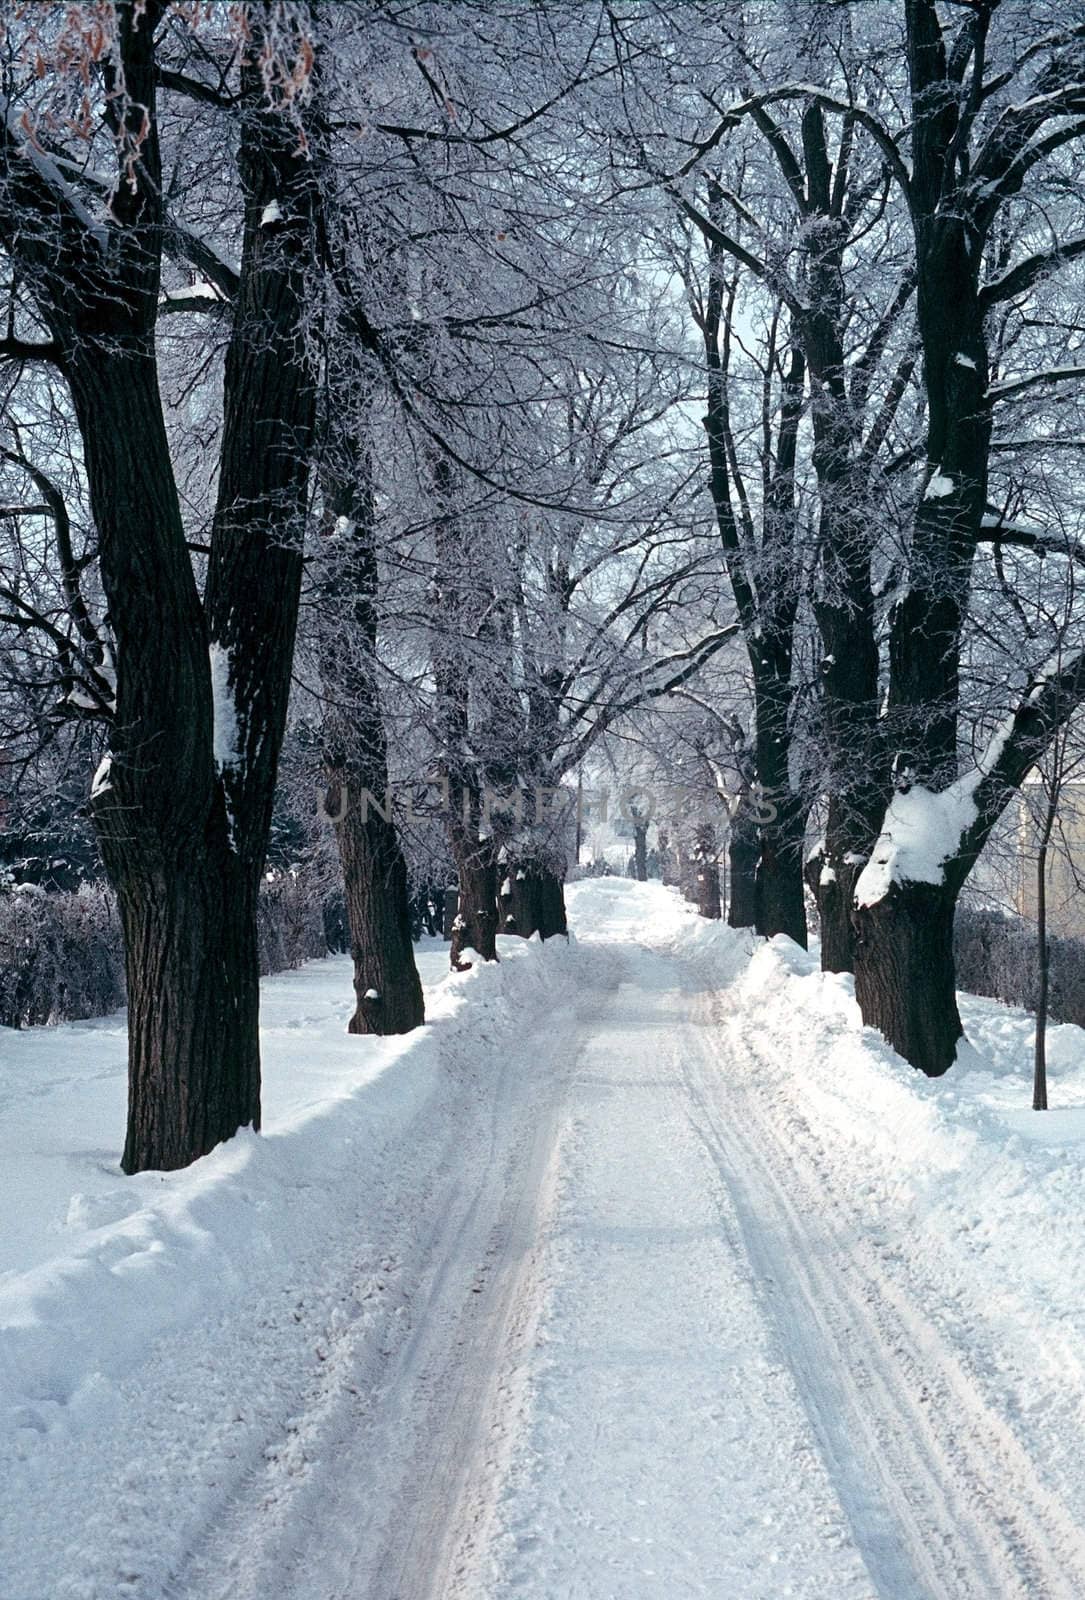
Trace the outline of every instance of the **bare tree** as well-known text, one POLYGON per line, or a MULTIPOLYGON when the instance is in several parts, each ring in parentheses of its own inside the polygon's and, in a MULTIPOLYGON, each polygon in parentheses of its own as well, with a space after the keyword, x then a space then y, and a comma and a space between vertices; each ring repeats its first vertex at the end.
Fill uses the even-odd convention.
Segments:
POLYGON ((268 6, 247 6, 237 51, 238 179, 244 207, 241 265, 225 373, 217 500, 205 592, 201 600, 189 555, 158 383, 155 341, 166 214, 164 205, 157 35, 170 24, 164 5, 119 2, 108 10, 99 47, 82 58, 100 97, 102 126, 87 128, 92 152, 115 162, 103 204, 83 201, 61 165, 90 166, 60 150, 48 129, 49 96, 67 93, 58 68, 29 82, 9 65, 0 146, 0 236, 12 267, 11 335, 1 350, 9 361, 48 360, 65 380, 78 422, 116 664, 115 706, 103 641, 96 690, 109 695, 110 753, 95 779, 92 804, 106 869, 119 897, 125 934, 129 1009, 130 1096, 124 1170, 182 1166, 260 1116, 256 907, 287 701, 301 566, 301 538, 314 401, 305 348, 307 264, 312 257, 318 202, 301 134, 311 49, 295 10, 284 37, 268 6), (282 48, 295 52, 275 83, 282 48))

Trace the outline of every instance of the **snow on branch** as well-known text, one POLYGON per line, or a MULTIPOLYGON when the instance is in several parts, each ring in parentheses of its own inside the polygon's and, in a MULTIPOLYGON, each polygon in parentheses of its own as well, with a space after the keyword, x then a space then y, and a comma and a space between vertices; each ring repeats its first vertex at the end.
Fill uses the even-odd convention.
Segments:
POLYGON ((995 304, 1023 293, 1050 270, 1085 253, 1085 233, 1059 242, 1050 250, 1036 253, 1018 262, 999 277, 986 284, 980 293, 980 303, 985 310, 995 304))
POLYGON ((1041 557, 1054 554, 1078 562, 1085 562, 1085 549, 1080 542, 1061 533, 1056 533, 1022 524, 1005 521, 996 513, 988 513, 982 519, 979 539, 981 543, 1005 544, 1032 551, 1041 557))
POLYGON ((974 792, 982 776, 978 770, 939 793, 918 784, 894 795, 887 809, 882 828, 871 855, 855 885, 855 905, 862 909, 886 899, 894 885, 910 882, 937 884, 945 882, 945 863, 959 851, 962 839, 978 815, 974 792))
MULTIPOLYGON (((240 280, 240 266, 209 240, 178 219, 173 213, 167 212, 163 220, 164 242, 168 253, 175 258, 188 261, 224 299, 232 300, 236 295, 240 280)), ((67 170, 75 183, 83 184, 93 192, 108 197, 114 185, 108 175, 93 170, 65 157, 57 156, 54 163, 57 168, 67 170)))
POLYGON ((674 184, 666 184, 667 190, 688 220, 694 223, 708 242, 723 250, 779 294, 792 313, 801 317, 806 309, 782 269, 773 267, 756 256, 723 230, 682 194, 674 184))
POLYGON ((61 173, 59 165, 36 140, 25 113, 15 120, 15 109, 6 97, 0 103, 3 111, 4 127, 9 149, 16 149, 20 158, 31 166, 40 180, 70 219, 79 224, 103 253, 109 247, 109 226, 94 216, 79 196, 74 187, 61 173))
POLYGON ((865 909, 885 899, 896 885, 907 883, 944 884, 949 871, 959 886, 988 839, 992 827, 1055 732, 1085 700, 1085 655, 1084 651, 1068 658, 1060 652, 1036 675, 1017 706, 994 732, 974 768, 937 793, 918 783, 894 796, 887 809, 881 833, 855 888, 855 905, 865 909))
POLYGON ((58 164, 38 144, 24 116, 17 119, 9 98, 0 96, 0 152, 4 157, 5 179, 0 205, 7 230, 20 232, 28 248, 28 257, 53 274, 59 258, 67 258, 71 264, 85 263, 91 254, 103 259, 109 247, 110 227, 95 217, 81 199, 73 186, 62 174, 58 164))
POLYGON ((1002 400, 1033 387, 1048 383, 1054 383, 1085 378, 1085 366, 1081 365, 1052 368, 992 385, 987 392, 987 398, 992 401, 1002 400))
POLYGON ((797 82, 781 85, 741 101, 724 111, 717 127, 702 141, 698 143, 693 154, 672 176, 672 180, 687 176, 705 156, 715 149, 726 135, 746 117, 771 104, 796 99, 814 100, 826 109, 848 116, 867 131, 881 150, 889 167, 906 197, 911 195, 911 174, 894 140, 886 127, 866 108, 828 92, 824 86, 813 83, 797 82))
POLYGON ((639 670, 635 677, 644 679, 658 672, 670 673, 660 682, 644 682, 630 698, 614 709, 613 715, 618 715, 634 708, 648 699, 658 698, 675 690, 696 674, 709 658, 740 632, 739 623, 731 623, 721 629, 717 629, 690 647, 658 660, 639 670))
POLYGON ((183 288, 163 291, 159 301, 159 310, 164 313, 188 313, 220 315, 230 310, 230 302, 215 286, 205 281, 199 281, 183 288))

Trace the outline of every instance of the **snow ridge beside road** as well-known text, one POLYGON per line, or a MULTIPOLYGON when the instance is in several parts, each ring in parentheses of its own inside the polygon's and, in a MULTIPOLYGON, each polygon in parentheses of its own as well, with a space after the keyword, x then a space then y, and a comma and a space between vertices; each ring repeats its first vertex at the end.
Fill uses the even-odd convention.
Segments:
POLYGON ((265 1133, 240 1135, 185 1172, 121 1177, 110 1142, 123 1132, 125 1069, 123 1018, 1 1035, 0 1142, 9 1219, 0 1285, 0 1404, 4 1465, 0 1481, 0 1597, 4 1600, 160 1600, 240 1495, 254 1489, 265 1512, 290 1499, 311 1470, 312 1443, 329 1415, 371 1396, 354 1394, 359 1356, 396 1348, 411 1320, 410 1299, 441 1206, 443 1172, 466 1188, 474 1176, 464 1150, 494 1124, 493 1088, 507 1062, 509 1079, 531 1072, 513 1048, 535 1019, 549 1017, 568 982, 576 948, 511 941, 500 966, 447 974, 447 946, 436 940, 421 954, 430 1022, 408 1038, 380 1041, 346 1035, 351 993, 349 959, 336 958, 264 981, 265 1133))

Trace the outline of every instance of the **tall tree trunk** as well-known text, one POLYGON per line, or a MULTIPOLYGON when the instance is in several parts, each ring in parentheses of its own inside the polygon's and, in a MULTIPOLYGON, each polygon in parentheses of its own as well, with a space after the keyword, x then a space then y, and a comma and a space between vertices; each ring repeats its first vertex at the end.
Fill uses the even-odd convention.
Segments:
POLYGON ((451 463, 444 454, 433 454, 431 469, 438 514, 435 525, 435 633, 433 652, 436 711, 442 777, 447 789, 446 832, 458 882, 458 907, 452 930, 450 965, 461 970, 463 950, 470 948, 484 961, 497 961, 496 937, 499 926, 497 844, 492 834, 482 837, 482 779, 471 751, 471 671, 466 651, 467 641, 479 637, 481 592, 473 580, 470 560, 464 541, 464 531, 453 507, 455 483, 451 463))
MULTIPOLYGON (((773 671, 761 670, 757 679, 755 746, 758 777, 764 792, 750 796, 758 831, 759 854, 756 872, 755 923, 757 933, 769 938, 781 933, 806 948, 807 932, 803 873, 806 808, 792 791, 789 768, 791 687, 780 663, 773 671)), ((790 640, 785 653, 790 658, 790 640)))
POLYGON ((146 1169, 167 1170, 185 1166, 246 1125, 259 1126, 258 963, 255 902, 258 888, 227 849, 216 862, 208 858, 176 860, 150 875, 126 871, 115 877, 124 933, 128 992, 129 1118, 122 1167, 127 1174, 146 1169))
MULTIPOLYGON (((347 1027, 351 1034, 394 1035, 411 1031, 424 1021, 424 998, 415 960, 411 935, 407 872, 396 829, 388 811, 364 802, 360 789, 350 792, 350 804, 336 828, 354 967, 355 1011, 347 1027)), ((385 792, 372 791, 383 804, 385 792)))
POLYGON ((942 1075, 952 1065, 962 1030, 956 999, 952 936, 957 890, 947 884, 905 882, 892 885, 886 895, 873 905, 856 909, 855 991, 865 1024, 880 1030, 887 1042, 914 1066, 932 1078, 942 1075))
POLYGON ((563 880, 552 870, 544 868, 540 872, 538 895, 538 930, 543 940, 556 936, 567 936, 568 929, 563 880))
POLYGON ((797 801, 787 800, 775 820, 760 827, 760 846, 755 875, 755 926, 758 933, 767 938, 783 933, 805 949, 808 939, 803 877, 804 811, 797 801))
POLYGON ((807 884, 817 904, 820 927, 820 962, 823 971, 834 973, 853 972, 855 956, 854 893, 863 863, 837 854, 834 865, 825 850, 819 852, 808 861, 805 874, 807 884))
MULTIPOLYGON (((906 586, 890 617, 887 711, 894 738, 893 777, 904 788, 917 784, 936 792, 957 778, 961 650, 972 564, 986 508, 992 419, 985 313, 979 286, 984 231, 994 216, 969 180, 960 181, 962 103, 945 94, 947 59, 939 13, 932 0, 910 0, 904 11, 911 100, 912 166, 910 208, 915 236, 917 321, 922 343, 927 414, 926 471, 914 519, 906 586)), ((953 908, 962 878, 956 861, 943 867, 950 877, 946 887, 907 883, 892 886, 884 901, 857 909, 856 992, 865 1022, 879 1028, 913 1065, 934 1076, 950 1066, 961 1027, 956 1004, 951 930, 953 908)), ((978 8, 976 22, 983 39, 992 8, 978 8)))
POLYGON ((501 897, 504 914, 503 932, 529 939, 541 927, 541 902, 542 882, 541 875, 531 863, 510 863, 507 876, 508 892, 501 897))
POLYGON ((324 521, 320 630, 325 714, 323 731, 325 776, 331 796, 345 796, 345 807, 335 798, 332 806, 350 936, 356 1006, 347 1030, 354 1034, 392 1035, 408 1032, 424 1022, 424 997, 414 957, 407 870, 389 799, 387 746, 376 673, 378 630, 378 572, 372 468, 368 440, 368 404, 357 388, 359 378, 332 356, 324 431, 327 446, 321 466, 324 521))
POLYGON ((834 201, 823 114, 819 105, 809 104, 803 113, 803 140, 810 204, 820 223, 805 230, 804 247, 808 294, 800 325, 811 376, 811 415, 819 505, 819 572, 813 606, 822 646, 820 681, 828 804, 823 861, 809 879, 821 922, 821 963, 824 971, 851 971, 855 959, 851 910, 853 885, 878 835, 890 783, 878 719, 879 661, 871 567, 876 517, 872 508, 871 475, 873 460, 862 432, 862 410, 870 381, 869 350, 863 352, 861 373, 849 368, 844 344, 852 307, 845 297, 845 259, 848 241, 843 192, 834 201))
POLYGON ((1035 1028, 1033 1110, 1048 1110, 1046 1063, 1046 1035, 1048 1012, 1050 977, 1050 955, 1047 929, 1046 890, 1047 842, 1043 841, 1037 859, 1037 956, 1039 977, 1035 1028))
POLYGON ((208 633, 186 545, 158 385, 154 337, 161 269, 162 175, 156 109, 154 35, 163 7, 151 0, 145 7, 117 6, 115 34, 101 63, 105 81, 124 88, 113 96, 119 147, 139 154, 111 199, 105 239, 91 237, 83 211, 32 162, 10 132, 0 133, 5 181, 0 186, 0 232, 14 261, 20 262, 55 341, 58 364, 70 388, 82 442, 91 510, 98 530, 101 574, 117 649, 116 711, 110 738, 110 771, 96 782, 91 806, 107 874, 117 892, 126 940, 129 1012, 129 1116, 123 1170, 182 1167, 246 1124, 259 1122, 255 909, 256 875, 245 870, 235 852, 213 754, 214 726, 208 633))
MULTIPOLYGON (((758 829, 759 848, 754 919, 758 933, 771 937, 782 932, 805 947, 807 934, 802 872, 805 811, 791 789, 790 769, 793 649, 800 588, 796 578, 798 526, 795 467, 806 370, 805 355, 797 342, 790 341, 789 357, 779 396, 779 424, 771 470, 765 463, 766 495, 755 579, 748 560, 755 535, 747 504, 740 498, 741 531, 732 496, 732 437, 728 380, 734 290, 725 304, 723 248, 718 241, 708 241, 711 271, 702 330, 708 377, 708 406, 704 422, 709 446, 709 484, 728 573, 744 635, 753 681, 754 711, 754 756, 757 778, 773 812, 758 829)), ((723 192, 717 180, 709 179, 709 197, 712 208, 723 204, 723 192)))
MULTIPOLYGON (((1047 800, 1037 855, 1037 941, 1038 987, 1035 1030, 1033 1110, 1048 1110, 1046 1046, 1050 983, 1050 950, 1047 913, 1047 863, 1051 840, 1057 816, 1060 784, 1053 772, 1047 800)), ((1059 764, 1059 754, 1056 748, 1055 769, 1059 764)))
POLYGON ((118 896, 126 945, 128 1008, 129 1111, 122 1170, 173 1169, 187 1165, 244 1125, 260 1126, 255 904, 259 873, 245 871, 234 849, 213 760, 212 692, 206 629, 187 554, 160 404, 153 350, 88 353, 70 363, 69 378, 84 443, 91 504, 99 534, 102 572, 117 644, 117 714, 111 734, 110 771, 91 801, 106 873, 118 896))
POLYGON ((757 919, 757 866, 760 854, 760 844, 752 797, 747 787, 743 787, 733 805, 728 838, 728 874, 730 886, 727 907, 727 925, 736 928, 755 928, 757 919))
POLYGON ((334 820, 354 969, 355 1011, 347 1027, 350 1033, 386 1035, 406 1033, 424 1022, 424 999, 413 951, 407 870, 389 801, 385 739, 370 673, 358 662, 349 682, 330 686, 329 694, 349 694, 355 717, 345 707, 326 713, 323 733, 329 814, 334 820))
POLYGON ((463 951, 469 947, 484 961, 497 961, 496 938, 498 927, 498 869, 492 841, 479 839, 477 830, 459 820, 450 828, 450 841, 457 871, 459 890, 458 911, 453 927, 450 962, 454 968, 463 967, 463 951))
POLYGON ((695 831, 692 858, 694 873, 694 895, 699 915, 707 919, 718 920, 722 914, 719 871, 715 830, 710 822, 699 823, 695 831))
POLYGON ((536 931, 543 940, 558 934, 568 933, 562 880, 546 864, 537 862, 510 866, 508 874, 509 892, 501 898, 508 906, 503 930, 529 939, 536 931))
POLYGON ((637 882, 646 882, 648 877, 647 866, 647 839, 648 825, 644 823, 634 823, 634 874, 637 882))

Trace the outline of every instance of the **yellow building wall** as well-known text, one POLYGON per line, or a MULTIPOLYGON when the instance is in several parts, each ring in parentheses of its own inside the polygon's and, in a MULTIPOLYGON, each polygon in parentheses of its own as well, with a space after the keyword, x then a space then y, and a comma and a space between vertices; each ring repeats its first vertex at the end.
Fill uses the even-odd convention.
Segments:
MULTIPOLYGON (((1054 936, 1085 937, 1085 784, 1066 785, 1059 799, 1058 815, 1049 848, 1046 877, 1048 932, 1054 936)), ((1018 804, 1018 869, 1017 909, 1022 916, 1035 920, 1037 913, 1037 857, 1040 830, 1039 815, 1043 807, 1043 797, 1036 791, 1034 798, 1022 796, 1018 804)))

